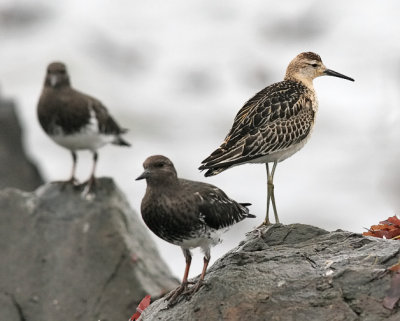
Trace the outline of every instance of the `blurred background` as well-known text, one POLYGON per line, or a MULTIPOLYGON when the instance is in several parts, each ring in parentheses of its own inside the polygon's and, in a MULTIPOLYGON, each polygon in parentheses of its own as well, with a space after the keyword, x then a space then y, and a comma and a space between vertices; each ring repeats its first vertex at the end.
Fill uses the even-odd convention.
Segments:
MULTIPOLYGON (((266 174, 264 165, 244 165, 207 179, 197 170, 200 162, 219 146, 230 128, 237 112, 250 97, 269 84, 282 80, 289 61, 302 51, 313 51, 319 54, 327 67, 354 78, 354 83, 339 78, 323 77, 314 81, 320 104, 315 128, 311 139, 304 149, 279 165, 275 177, 275 190, 280 218, 284 224, 297 223, 312 224, 328 230, 342 229, 357 232, 397 213, 400 206, 400 125, 400 42, 399 1, 330 1, 326 0, 280 1, 255 0, 251 1, 176 0, 122 1, 90 0, 86 1, 0 0, 0 95, 16 100, 20 119, 23 125, 25 146, 31 158, 36 162, 47 181, 67 179, 70 175, 71 165, 70 153, 53 143, 40 128, 36 115, 36 107, 48 63, 57 60, 67 63, 73 86, 101 100, 120 124, 130 130, 125 138, 133 144, 130 149, 107 146, 100 151, 97 176, 112 176, 129 199, 131 206, 139 212, 141 200, 145 191, 145 182, 133 180, 142 172, 142 163, 149 155, 162 154, 173 160, 180 177, 214 183, 237 201, 252 203, 251 212, 258 217, 237 225, 225 234, 224 242, 212 250, 213 261, 237 244, 245 233, 264 221, 266 200, 266 174)), ((161 253, 179 279, 184 271, 184 259, 179 248, 154 237, 161 253)), ((90 152, 79 152, 78 178, 86 180, 92 164, 90 152)), ((191 277, 201 271, 202 259, 200 255, 194 257, 191 277)))

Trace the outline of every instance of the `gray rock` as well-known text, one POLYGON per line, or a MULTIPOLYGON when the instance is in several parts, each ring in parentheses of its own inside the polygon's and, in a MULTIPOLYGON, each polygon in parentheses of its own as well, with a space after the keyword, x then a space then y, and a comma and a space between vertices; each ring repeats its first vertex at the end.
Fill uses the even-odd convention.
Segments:
POLYGON ((21 126, 17 116, 14 102, 10 100, 5 99, 0 96, 0 178, 0 188, 13 187, 29 191, 31 191, 43 183, 43 180, 36 166, 27 157, 23 147, 21 126))
POLYGON ((161 321, 224 320, 230 321, 241 320, 321 321, 344 320, 366 320, 370 321, 385 320, 400 320, 400 308, 390 311, 382 307, 382 301, 389 286, 391 277, 389 273, 385 273, 386 268, 398 262, 400 258, 400 241, 377 239, 339 230, 331 233, 313 226, 295 224, 287 226, 277 225, 263 229, 258 236, 256 231, 250 233, 244 242, 221 258, 210 268, 206 277, 206 284, 189 301, 184 298, 173 307, 166 310, 166 301, 161 298, 149 306, 141 316, 141 321, 161 321))
POLYGON ((24 192, 14 189, 7 189, 0 191, 0 258, 0 320, 14 321, 97 320, 105 321, 126 320, 134 313, 137 305, 145 295, 158 296, 178 285, 178 281, 172 277, 168 268, 161 258, 146 228, 111 179, 102 178, 97 181, 96 196, 92 199, 84 199, 78 190, 69 185, 65 187, 60 183, 47 184, 32 193, 24 192))

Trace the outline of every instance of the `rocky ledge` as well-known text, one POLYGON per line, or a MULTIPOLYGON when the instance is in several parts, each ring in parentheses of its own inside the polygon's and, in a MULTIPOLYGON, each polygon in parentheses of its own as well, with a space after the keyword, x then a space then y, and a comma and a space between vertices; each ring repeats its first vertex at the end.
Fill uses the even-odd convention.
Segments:
POLYGON ((249 320, 316 321, 363 320, 375 321, 380 320, 400 320, 400 310, 398 306, 392 311, 384 308, 381 304, 390 285, 391 277, 386 268, 400 261, 400 241, 377 239, 343 231, 328 232, 316 227, 299 224, 287 225, 275 225, 249 234, 245 241, 222 257, 210 268, 206 277, 206 284, 189 300, 183 299, 171 308, 167 309, 165 299, 160 299, 151 304, 143 313, 140 320, 145 321, 186 321, 249 320))
POLYGON ((65 186, 61 183, 52 183, 44 185, 32 193, 24 192, 14 189, 5 189, 0 191, 0 320, 15 321, 78 321, 97 320, 106 321, 127 320, 135 310, 137 305, 146 294, 157 296, 177 286, 178 282, 171 274, 167 266, 161 259, 147 229, 110 178, 97 179, 95 198, 88 199, 81 196, 81 191, 69 185, 65 186))

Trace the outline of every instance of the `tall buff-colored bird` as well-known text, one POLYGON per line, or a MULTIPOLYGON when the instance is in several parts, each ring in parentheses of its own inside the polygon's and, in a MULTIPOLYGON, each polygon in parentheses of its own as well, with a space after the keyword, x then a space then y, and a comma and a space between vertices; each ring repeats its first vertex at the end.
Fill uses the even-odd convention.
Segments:
POLYGON ((318 107, 318 103, 312 80, 324 75, 337 77, 353 81, 353 79, 325 67, 319 55, 312 52, 304 52, 295 57, 290 63, 287 69, 284 81, 272 84, 259 92, 246 103, 237 114, 231 129, 224 141, 212 154, 203 161, 200 170, 207 170, 204 176, 213 176, 231 167, 248 163, 265 163, 267 172, 267 203, 266 216, 263 224, 267 225, 271 223, 269 219, 269 210, 271 202, 274 211, 275 221, 279 222, 274 193, 274 185, 273 180, 277 164, 291 156, 302 148, 309 139, 313 128, 318 107), (269 163, 273 163, 272 170, 269 169, 269 163))

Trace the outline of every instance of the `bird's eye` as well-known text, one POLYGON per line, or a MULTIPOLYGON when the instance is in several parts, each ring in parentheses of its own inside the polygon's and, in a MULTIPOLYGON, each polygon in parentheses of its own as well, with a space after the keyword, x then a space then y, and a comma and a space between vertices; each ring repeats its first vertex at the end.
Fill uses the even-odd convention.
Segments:
POLYGON ((317 65, 319 64, 312 64, 312 65, 314 68, 319 66, 317 65))
POLYGON ((164 167, 164 163, 159 163, 155 164, 155 167, 160 168, 164 167))

